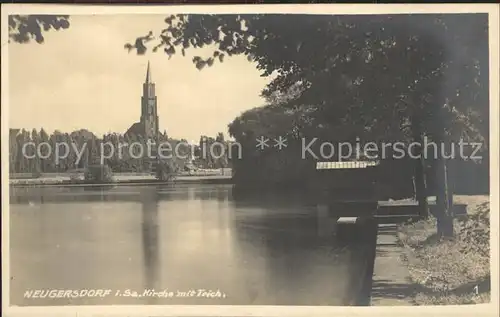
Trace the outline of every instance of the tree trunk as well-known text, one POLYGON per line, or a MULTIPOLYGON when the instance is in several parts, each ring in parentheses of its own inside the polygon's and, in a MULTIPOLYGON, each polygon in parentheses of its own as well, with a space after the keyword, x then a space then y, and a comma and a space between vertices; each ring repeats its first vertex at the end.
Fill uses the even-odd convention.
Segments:
POLYGON ((416 160, 415 173, 415 193, 416 199, 418 203, 419 209, 419 216, 424 219, 428 218, 429 213, 428 209, 427 194, 427 188, 425 170, 425 160, 422 156, 422 158, 416 160))
POLYGON ((423 143, 423 135, 421 131, 421 121, 418 115, 413 117, 412 124, 413 140, 419 144, 415 149, 414 157, 420 157, 413 160, 415 161, 414 177, 415 197, 418 203, 419 209, 419 216, 424 219, 428 218, 429 213, 428 209, 427 194, 426 173, 425 168, 425 158, 422 151, 423 143))
POLYGON ((436 211, 434 215, 437 219, 437 232, 438 238, 453 238, 454 234, 452 209, 453 205, 453 201, 451 188, 448 186, 449 174, 447 160, 444 156, 444 147, 449 144, 448 140, 447 129, 450 123, 444 107, 445 102, 444 101, 436 107, 432 121, 433 141, 437 144, 438 150, 437 157, 435 157, 436 166, 435 171, 436 175, 435 180, 436 202, 436 211))
POLYGON ((437 219, 437 233, 439 238, 451 238, 454 236, 453 219, 452 213, 453 201, 452 194, 448 185, 449 174, 446 160, 439 155, 437 159, 436 174, 436 213, 435 215, 437 219))

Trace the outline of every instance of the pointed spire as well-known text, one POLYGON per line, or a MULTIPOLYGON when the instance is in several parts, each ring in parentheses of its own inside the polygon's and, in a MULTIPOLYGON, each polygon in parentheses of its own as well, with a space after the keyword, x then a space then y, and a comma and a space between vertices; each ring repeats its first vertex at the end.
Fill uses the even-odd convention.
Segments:
POLYGON ((149 60, 147 66, 146 81, 144 82, 148 83, 152 83, 151 75, 150 64, 150 63, 149 60))

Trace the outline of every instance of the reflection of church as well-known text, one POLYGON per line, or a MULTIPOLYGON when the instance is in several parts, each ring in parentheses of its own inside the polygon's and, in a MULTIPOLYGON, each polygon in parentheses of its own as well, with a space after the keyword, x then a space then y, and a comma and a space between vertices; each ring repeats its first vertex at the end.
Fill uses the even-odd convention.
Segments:
POLYGON ((148 61, 146 76, 145 81, 143 84, 143 93, 141 101, 141 112, 140 121, 135 123, 127 130, 126 134, 131 135, 141 136, 145 138, 152 139, 158 137, 159 127, 159 122, 157 108, 157 98, 155 94, 155 84, 152 82, 150 65, 148 61))

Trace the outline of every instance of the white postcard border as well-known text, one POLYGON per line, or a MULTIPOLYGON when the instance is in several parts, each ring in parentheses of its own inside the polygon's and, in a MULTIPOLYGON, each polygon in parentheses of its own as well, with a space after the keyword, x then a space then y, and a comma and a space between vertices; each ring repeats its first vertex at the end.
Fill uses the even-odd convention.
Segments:
POLYGON ((499 152, 499 65, 499 4, 453 4, 340 4, 254 5, 217 5, 157 6, 153 5, 125 6, 107 6, 35 4, 2 4, 1 34, 2 44, 1 52, 2 62, 1 90, 2 94, 1 120, 2 189, 2 310, 6 316, 124 316, 304 316, 348 315, 353 316, 415 316, 423 314, 430 316, 498 316, 499 306, 498 244, 499 204, 499 152), (8 178, 9 166, 9 108, 8 32, 7 17, 11 14, 67 14, 71 15, 106 14, 175 14, 178 13, 220 14, 239 13, 340 14, 384 14, 407 13, 489 13, 490 71, 490 181, 491 231, 491 278, 492 284, 490 304, 455 306, 357 307, 283 306, 183 306, 176 305, 154 306, 76 306, 22 307, 8 306, 10 277, 9 270, 9 182, 8 178))

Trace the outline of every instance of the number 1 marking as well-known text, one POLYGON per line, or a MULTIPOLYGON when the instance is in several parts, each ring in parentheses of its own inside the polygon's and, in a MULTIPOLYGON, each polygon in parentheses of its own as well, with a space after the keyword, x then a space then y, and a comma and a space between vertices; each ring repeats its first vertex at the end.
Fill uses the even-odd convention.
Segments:
POLYGON ((478 290, 478 286, 477 284, 474 288, 475 294, 478 295, 479 294, 478 290))

